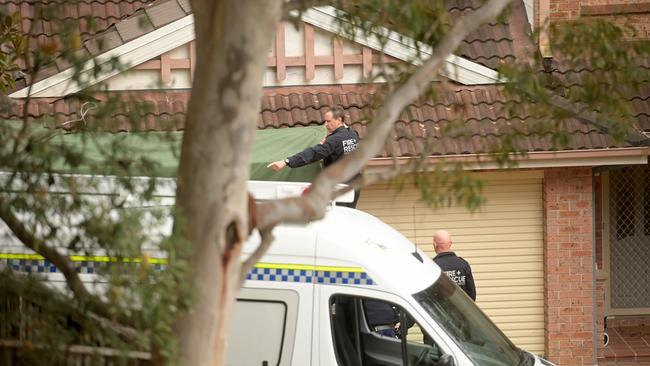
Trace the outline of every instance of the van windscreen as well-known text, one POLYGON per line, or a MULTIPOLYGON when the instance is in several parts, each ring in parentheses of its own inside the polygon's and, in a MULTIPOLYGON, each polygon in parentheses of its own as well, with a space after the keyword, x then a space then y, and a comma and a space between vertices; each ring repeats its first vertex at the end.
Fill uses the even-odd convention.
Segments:
POLYGON ((524 365, 528 363, 528 358, 525 352, 516 347, 455 283, 446 276, 442 274, 437 282, 428 288, 413 295, 415 299, 422 307, 446 332, 475 364, 485 366, 518 365, 524 365))

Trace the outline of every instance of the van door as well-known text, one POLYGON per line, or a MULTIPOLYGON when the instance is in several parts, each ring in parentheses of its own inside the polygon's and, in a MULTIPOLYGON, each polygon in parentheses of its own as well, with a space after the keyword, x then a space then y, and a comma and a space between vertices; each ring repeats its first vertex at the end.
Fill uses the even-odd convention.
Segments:
POLYGON ((375 291, 352 287, 317 285, 316 290, 319 294, 318 308, 320 312, 318 318, 320 323, 318 337, 320 365, 359 366, 449 366, 472 365, 469 361, 449 339, 425 326, 421 326, 423 319, 402 298, 379 291, 375 291), (379 311, 385 315, 378 316, 379 311))
MULTIPOLYGON (((232 322, 233 327, 249 324, 247 336, 241 338, 242 347, 237 354, 250 357, 254 354, 253 349, 257 348, 259 343, 269 342, 257 329, 267 330, 267 327, 274 326, 277 320, 286 316, 280 357, 257 357, 248 364, 258 366, 265 365, 269 366, 300 365, 312 365, 313 306, 315 269, 315 251, 316 231, 311 224, 306 226, 296 225, 284 225, 276 227, 273 233, 276 239, 266 253, 250 271, 242 289, 238 296, 238 304, 249 308, 241 313, 245 317, 250 314, 248 318, 232 322), (254 301, 274 301, 274 305, 260 309, 259 304, 254 301), (268 312, 262 318, 254 309, 268 312), (283 293, 289 293, 294 295, 282 297, 283 293), (281 309, 286 305, 286 313, 281 309)), ((258 247, 260 239, 256 231, 245 245, 242 258, 244 261, 258 247)), ((237 366, 244 365, 239 358, 232 356, 230 365, 237 366)), ((278 341, 278 333, 273 331, 269 338, 278 341)))
POLYGON ((240 292, 233 310, 231 323, 227 338, 228 342, 226 350, 226 365, 233 366, 258 366, 262 365, 271 366, 290 366, 295 358, 301 358, 294 353, 300 352, 300 348, 295 346, 297 337, 296 331, 298 319, 298 311, 299 297, 296 291, 285 289, 248 289, 244 288, 240 292))

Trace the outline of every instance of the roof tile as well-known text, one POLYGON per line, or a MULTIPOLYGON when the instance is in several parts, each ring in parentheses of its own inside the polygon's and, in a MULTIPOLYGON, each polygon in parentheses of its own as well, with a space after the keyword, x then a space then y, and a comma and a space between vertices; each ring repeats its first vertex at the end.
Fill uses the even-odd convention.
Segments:
POLYGON ((122 40, 119 34, 116 30, 110 30, 93 39, 88 40, 83 44, 91 55, 95 56, 102 53, 114 48, 122 44, 122 40))
POLYGON ((157 28, 176 20, 186 15, 184 10, 181 7, 176 0, 168 0, 163 2, 157 2, 147 7, 145 7, 145 11, 149 17, 153 25, 157 28))
POLYGON ((133 39, 145 34, 154 29, 153 25, 146 13, 139 13, 124 20, 116 24, 116 28, 124 42, 127 42, 133 39))
POLYGON ((178 0, 178 2, 181 7, 187 14, 191 13, 191 5, 189 1, 190 0, 178 0))

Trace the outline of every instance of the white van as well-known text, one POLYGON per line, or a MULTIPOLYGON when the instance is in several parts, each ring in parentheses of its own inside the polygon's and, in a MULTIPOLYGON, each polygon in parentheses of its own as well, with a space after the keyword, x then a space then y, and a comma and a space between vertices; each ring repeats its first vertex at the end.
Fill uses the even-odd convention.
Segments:
MULTIPOLYGON (((253 268, 238 295, 228 339, 227 366, 395 366, 399 365, 420 366, 440 365, 515 366, 553 365, 547 361, 517 348, 489 319, 460 288, 447 277, 434 262, 397 231, 374 217, 359 210, 331 206, 323 219, 306 225, 282 225, 274 230, 275 241, 260 262, 253 268), (369 320, 368 310, 371 303, 382 305, 400 324, 399 337, 382 335, 380 331, 394 328, 397 324, 375 324, 369 320)), ((17 243, 0 245, 0 267, 9 266, 19 271, 44 273, 52 284, 63 288, 65 279, 52 266, 17 243)), ((261 182, 249 182, 249 189, 257 199, 279 198, 301 193, 307 185, 261 182)), ((93 267, 93 257, 84 257, 80 268, 82 280, 90 285, 96 282, 93 267)), ((167 205, 174 202, 175 183, 171 182, 166 190, 158 195, 158 204, 167 205)), ((243 257, 250 255, 259 244, 259 237, 253 236, 245 245, 243 257)), ((350 201, 351 192, 338 200, 350 201)))
MULTIPOLYGON (((501 365, 553 365, 547 361, 517 348, 490 320, 459 287, 444 274, 436 264, 402 235, 376 218, 361 211, 342 207, 331 207, 323 219, 305 226, 289 225, 277 227, 274 231, 275 240, 266 255, 251 271, 239 295, 228 342, 227 365, 237 366, 284 365, 352 366, 501 365), (397 314, 402 329, 399 337, 382 336, 369 320, 366 306, 368 301, 380 301, 397 314)), ((260 240, 254 236, 245 246, 244 255, 253 252, 260 240)))

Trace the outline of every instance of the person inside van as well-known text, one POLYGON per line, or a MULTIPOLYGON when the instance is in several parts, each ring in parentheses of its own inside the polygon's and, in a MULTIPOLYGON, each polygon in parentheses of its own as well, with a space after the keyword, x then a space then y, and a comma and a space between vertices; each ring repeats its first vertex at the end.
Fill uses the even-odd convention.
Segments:
POLYGON ((389 304, 383 301, 371 300, 364 300, 364 308, 369 326, 377 333, 383 336, 390 337, 397 337, 397 326, 399 322, 399 312, 389 304))

